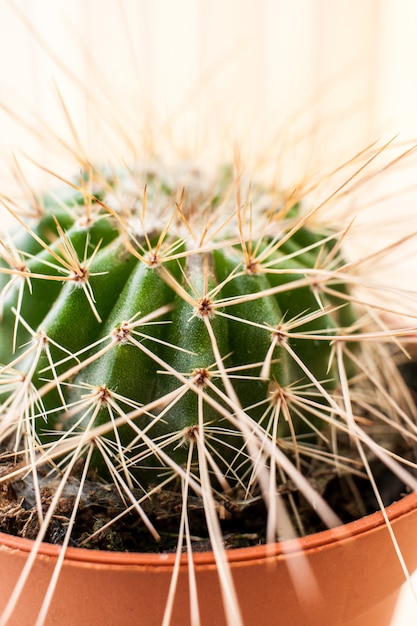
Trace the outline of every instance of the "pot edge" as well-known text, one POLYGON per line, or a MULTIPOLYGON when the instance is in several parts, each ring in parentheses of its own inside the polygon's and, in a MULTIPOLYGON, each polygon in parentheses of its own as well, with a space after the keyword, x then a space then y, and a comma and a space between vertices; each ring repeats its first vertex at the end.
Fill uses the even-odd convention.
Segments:
MULTIPOLYGON (((244 548, 237 548, 226 552, 229 563, 259 560, 303 552, 304 553, 337 543, 351 541, 355 536, 373 532, 386 524, 381 510, 359 519, 341 526, 325 530, 303 537, 286 540, 267 545, 263 544, 244 548)), ((88 563, 95 565, 118 565, 158 567, 172 567, 176 557, 175 553, 138 553, 99 551, 74 547, 67 547, 65 557, 68 561, 88 563)), ((417 492, 412 492, 389 506, 385 510, 388 518, 391 522, 411 514, 417 510, 417 492)), ((30 553, 37 542, 29 539, 15 536, 0 532, 0 547, 30 553)), ((60 546, 40 541, 37 553, 46 557, 57 557, 60 552, 60 546)), ((196 565, 206 565, 215 564, 215 558, 212 551, 193 553, 193 560, 196 565)), ((184 554, 182 561, 187 563, 187 555, 184 554)))

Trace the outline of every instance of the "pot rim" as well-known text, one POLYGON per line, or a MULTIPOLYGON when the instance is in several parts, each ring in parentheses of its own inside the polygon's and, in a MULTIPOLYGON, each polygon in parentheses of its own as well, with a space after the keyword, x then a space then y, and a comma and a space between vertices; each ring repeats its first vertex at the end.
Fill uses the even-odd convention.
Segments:
MULTIPOLYGON (((230 563, 239 563, 269 558, 282 557, 289 554, 304 553, 329 547, 333 544, 352 540, 359 535, 364 535, 385 527, 385 520, 381 511, 377 511, 362 518, 337 527, 332 528, 299 538, 290 539, 274 543, 234 549, 226 551, 227 558, 230 563)), ((173 567, 176 557, 175 553, 152 553, 118 552, 72 547, 66 547, 65 559, 69 561, 101 566, 105 565, 112 566, 120 565, 126 566, 173 567)), ((414 512, 417 508, 417 490, 393 503, 385 509, 390 522, 406 517, 414 512)), ((0 550, 7 548, 25 553, 30 553, 36 542, 32 540, 0 532, 0 550)), ((59 554, 61 546, 40 541, 38 552, 40 556, 56 558, 59 554)), ((215 565, 215 558, 212 551, 193 553, 193 561, 195 565, 215 565)), ((181 558, 181 563, 186 564, 189 557, 185 553, 181 558)))

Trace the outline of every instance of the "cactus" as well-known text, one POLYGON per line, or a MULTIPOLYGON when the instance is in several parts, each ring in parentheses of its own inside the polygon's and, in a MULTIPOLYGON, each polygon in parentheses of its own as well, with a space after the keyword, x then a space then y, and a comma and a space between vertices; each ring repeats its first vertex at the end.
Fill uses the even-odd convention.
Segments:
MULTIPOLYGON (((110 430, 105 452, 95 449, 90 467, 107 477, 110 463, 115 468, 122 466, 146 488, 168 462, 184 467, 194 437, 213 439, 213 462, 225 481, 239 483, 247 469, 245 437, 237 424, 243 413, 248 426, 257 423, 270 437, 295 440, 301 433, 310 438, 326 425, 332 406, 325 394, 339 384, 333 357, 334 338, 355 322, 335 233, 310 229, 298 205, 268 206, 266 191, 256 191, 258 207, 236 205, 230 173, 225 169, 215 192, 205 198, 197 188, 176 199, 169 182, 146 171, 140 180, 130 180, 138 185, 128 215, 124 206, 110 208, 108 199, 124 190, 119 176, 101 180, 101 193, 93 195, 81 189, 95 186, 85 173, 73 197, 53 202, 44 199, 43 215, 34 228, 28 228, 8 251, 15 265, 4 254, 3 275, 12 279, 3 286, 3 314, 0 335, 0 362, 4 362, 3 377, 14 367, 23 373, 37 399, 37 412, 29 427, 16 429, 16 438, 24 436, 44 444, 62 436, 62 431, 82 433, 111 422, 117 415, 137 414, 133 422, 110 430), (293 385, 300 388, 307 399, 323 389, 322 407, 311 412, 307 407, 287 414, 285 397, 293 385), (160 442, 156 450, 151 450, 147 438, 160 442), (264 426, 275 411, 274 425, 264 426)), ((4 401, 9 406, 18 387, 4 401)), ((196 446, 191 461, 196 463, 196 446)))
MULTIPOLYGON (((193 493, 203 501, 211 544, 218 542, 219 520, 209 512, 235 496, 248 500, 262 496, 268 507, 266 540, 274 540, 289 530, 288 518, 276 502, 281 489, 290 479, 308 500, 320 503, 319 513, 327 525, 339 521, 320 495, 307 486, 304 476, 318 459, 343 471, 361 472, 358 459, 351 461, 334 447, 338 431, 354 440, 361 456, 364 447, 381 457, 380 443, 368 437, 365 419, 354 411, 355 398, 363 404, 361 390, 372 386, 374 397, 366 406, 369 422, 378 421, 384 404, 397 412, 392 436, 401 432, 403 415, 390 391, 384 391, 383 372, 369 366, 369 355, 376 346, 386 359, 385 345, 410 335, 411 329, 387 331, 376 308, 356 296, 357 274, 341 253, 344 232, 317 225, 317 208, 308 209, 293 195, 281 197, 224 167, 213 180, 190 168, 168 171, 159 166, 101 171, 90 168, 64 189, 42 197, 35 208, 38 219, 24 219, 14 206, 5 204, 20 225, 13 236, 2 241, 0 272, 1 305, 0 360, 1 438, 7 450, 4 459, 18 461, 8 478, 30 475, 36 493, 47 470, 61 477, 61 485, 76 475, 82 485, 87 478, 114 484, 129 508, 135 509, 156 540, 161 537, 141 505, 146 498, 164 489, 184 494, 183 505, 193 493)), ((45 538, 56 500, 45 517, 38 497, 40 539, 45 538)))

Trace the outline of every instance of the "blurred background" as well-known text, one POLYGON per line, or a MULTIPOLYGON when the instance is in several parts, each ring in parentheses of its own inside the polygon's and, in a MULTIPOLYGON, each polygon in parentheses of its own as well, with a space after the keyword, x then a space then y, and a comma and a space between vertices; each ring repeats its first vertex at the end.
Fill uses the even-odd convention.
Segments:
POLYGON ((64 116, 70 116, 83 147, 94 157, 125 150, 130 141, 136 151, 147 140, 165 141, 193 157, 212 158, 237 143, 245 153, 260 158, 277 145, 303 144, 305 163, 296 162, 298 177, 302 167, 314 167, 349 157, 376 139, 391 139, 397 135, 408 141, 417 135, 417 85, 414 72, 417 62, 417 4, 412 0, 234 0, 50 0, 3 0, 0 7, 0 101, 7 109, 1 117, 1 151, 6 161, 17 147, 39 159, 52 147, 54 134, 67 141, 72 137, 64 116), (38 131, 45 125, 44 136, 28 134, 28 124, 38 131))
MULTIPOLYGON (((153 153, 168 159, 177 154, 206 166, 234 158, 237 150, 250 168, 271 164, 273 174, 284 187, 313 174, 327 181, 327 173, 366 149, 354 162, 354 170, 372 157, 371 171, 380 171, 382 175, 349 187, 349 210, 368 208, 357 223, 355 245, 360 253, 417 230, 417 164, 413 150, 417 132, 417 2, 409 0, 140 0, 1 0, 0 13, 0 194, 19 195, 23 184, 15 172, 22 170, 26 179, 37 188, 51 183, 51 177, 34 163, 68 176, 85 154, 98 161, 140 159, 144 153, 153 153), (407 155, 390 167, 385 166, 406 151, 407 155), (383 145, 396 140, 379 154, 383 145)), ((414 240, 389 268, 407 288, 417 280, 416 244, 414 240)), ((406 590, 395 622, 399 626, 417 625, 417 608, 411 604, 406 590)), ((348 178, 353 168, 342 168, 342 176, 348 178)), ((339 184, 330 178, 330 192, 339 184)))

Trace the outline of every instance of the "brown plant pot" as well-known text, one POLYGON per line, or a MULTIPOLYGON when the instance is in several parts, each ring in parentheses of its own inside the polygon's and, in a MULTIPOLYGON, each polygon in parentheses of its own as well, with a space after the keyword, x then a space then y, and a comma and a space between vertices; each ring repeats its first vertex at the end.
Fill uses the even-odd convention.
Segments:
MULTIPOLYGON (((382 515, 378 512, 339 528, 322 532, 294 541, 283 542, 272 545, 238 549, 229 552, 228 556, 239 599, 245 626, 307 626, 352 626, 389 625, 404 575, 382 515)), ((160 626, 172 573, 174 554, 158 554, 98 552, 69 547, 45 624, 100 626, 160 626)), ((58 546, 43 543, 17 607, 9 622, 10 626, 33 626, 59 552, 58 546)), ((199 603, 203 626, 222 626, 226 623, 213 553, 195 553, 195 562, 199 603)), ((394 532, 410 573, 417 568, 417 492, 404 498, 386 509, 394 532)), ((34 542, 0 533, 0 609, 4 608, 34 542)), ((172 622, 175 626, 185 626, 190 623, 187 567, 185 556, 179 577, 172 622)))

